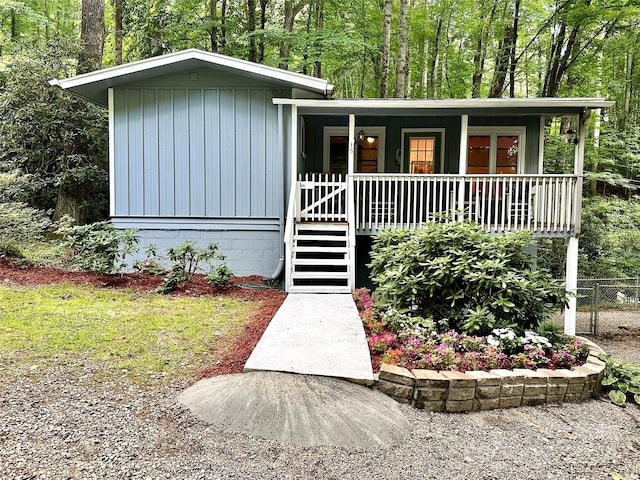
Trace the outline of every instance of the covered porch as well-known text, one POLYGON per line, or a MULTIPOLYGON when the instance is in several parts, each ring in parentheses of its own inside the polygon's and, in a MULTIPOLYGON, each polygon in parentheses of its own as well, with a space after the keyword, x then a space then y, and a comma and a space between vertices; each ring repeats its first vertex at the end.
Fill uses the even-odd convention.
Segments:
MULTIPOLYGON (((273 99, 281 110, 289 109, 291 123, 285 127, 288 144, 284 153, 288 160, 290 186, 284 239, 287 259, 285 287, 292 292, 347 292, 355 288, 356 237, 360 235, 374 236, 386 228, 417 228, 426 222, 474 221, 493 234, 524 230, 540 237, 570 237, 567 255, 567 290, 575 291, 586 129, 585 124, 593 109, 611 106, 612 102, 596 99, 479 99, 457 100, 344 100, 273 99), (560 116, 571 121, 575 136, 567 140, 575 144, 571 170, 557 174, 545 174, 543 165, 545 123, 547 118, 560 116)), ((575 331, 575 302, 571 299, 564 329, 569 333, 575 331)))

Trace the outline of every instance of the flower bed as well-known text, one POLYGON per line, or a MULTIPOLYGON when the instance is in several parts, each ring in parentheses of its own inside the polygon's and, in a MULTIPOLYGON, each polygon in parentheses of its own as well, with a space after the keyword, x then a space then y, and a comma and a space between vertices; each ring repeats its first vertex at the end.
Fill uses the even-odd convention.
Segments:
POLYGON ((367 289, 358 289, 353 295, 365 328, 375 370, 378 370, 376 388, 401 402, 433 411, 453 412, 502 408, 553 402, 580 401, 589 398, 599 390, 605 364, 596 356, 603 351, 587 340, 566 335, 557 331, 550 331, 547 336, 531 331, 519 336, 510 328, 496 329, 488 336, 475 336, 452 331, 441 333, 433 331, 434 325, 423 319, 417 319, 391 311, 379 316, 375 311, 372 297, 367 289))
POLYGON ((510 328, 494 329, 488 336, 475 336, 452 331, 436 333, 434 323, 423 319, 416 319, 392 310, 380 315, 375 312, 372 298, 368 289, 359 289, 354 292, 354 298, 364 324, 370 349, 376 368, 382 363, 413 369, 426 369, 440 371, 488 371, 494 369, 509 369, 518 368, 534 370, 540 368, 555 369, 584 365, 589 353, 589 346, 579 338, 566 335, 556 330, 548 331, 543 335, 529 330, 519 336, 510 328))

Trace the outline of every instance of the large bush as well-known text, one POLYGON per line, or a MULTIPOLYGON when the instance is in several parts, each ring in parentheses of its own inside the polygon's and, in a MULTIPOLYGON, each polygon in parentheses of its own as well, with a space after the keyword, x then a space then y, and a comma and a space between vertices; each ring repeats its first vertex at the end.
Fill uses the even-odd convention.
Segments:
POLYGON ((0 173, 0 256, 21 256, 20 245, 26 241, 38 239, 49 226, 50 221, 45 212, 31 207, 24 203, 22 193, 30 183, 30 178, 16 172, 0 173))
POLYGON ((84 225, 74 225, 74 218, 64 217, 59 221, 56 233, 62 237, 61 244, 65 253, 65 262, 67 266, 81 270, 107 274, 125 267, 124 259, 127 255, 137 251, 138 238, 134 229, 122 230, 116 230, 110 222, 105 221, 84 225))
POLYGON ((108 129, 106 111, 48 84, 49 79, 69 77, 75 73, 68 58, 76 58, 74 47, 62 39, 56 39, 56 43, 42 48, 25 48, 0 63, 0 170, 5 172, 17 170, 24 174, 29 173, 32 179, 23 201, 31 207, 48 211, 53 209, 53 219, 57 220, 65 214, 72 215, 79 224, 107 218, 108 210, 108 129))
POLYGON ((495 236, 491 236, 474 223, 432 223, 416 231, 400 230, 382 232, 374 241, 371 266, 372 279, 377 287, 375 291, 376 304, 384 308, 393 308, 410 315, 433 319, 439 331, 455 330, 475 334, 488 335, 494 328, 511 327, 518 332, 534 328, 565 302, 567 296, 561 286, 554 282, 546 271, 531 269, 531 258, 525 251, 531 240, 530 235, 524 232, 495 236))

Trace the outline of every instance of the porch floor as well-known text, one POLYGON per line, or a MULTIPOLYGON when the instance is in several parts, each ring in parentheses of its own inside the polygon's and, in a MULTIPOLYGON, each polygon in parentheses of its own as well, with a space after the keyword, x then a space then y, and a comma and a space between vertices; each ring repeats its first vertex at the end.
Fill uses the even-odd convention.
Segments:
POLYGON ((244 367, 244 371, 275 371, 343 378, 362 383, 371 384, 374 378, 364 329, 353 300, 350 294, 289 294, 265 331, 244 367))

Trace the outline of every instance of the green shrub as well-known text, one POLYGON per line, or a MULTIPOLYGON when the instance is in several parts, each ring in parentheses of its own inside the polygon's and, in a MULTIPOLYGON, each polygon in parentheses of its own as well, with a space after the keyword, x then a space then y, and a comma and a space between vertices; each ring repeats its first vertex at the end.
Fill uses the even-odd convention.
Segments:
MULTIPOLYGON (((219 286, 228 284, 228 282, 234 273, 229 269, 225 263, 220 263, 216 265, 212 265, 213 262, 224 262, 226 256, 220 253, 218 244, 212 242, 203 248, 198 248, 194 241, 187 241, 176 247, 167 248, 166 257, 158 257, 164 260, 168 260, 171 264, 171 268, 158 288, 159 293, 167 294, 175 291, 179 283, 191 281, 195 273, 201 269, 201 263, 205 263, 209 265, 209 270, 205 271, 205 275, 211 284, 219 286)), ((158 256, 154 247, 150 247, 147 251, 147 256, 158 256)))
POLYGON ((372 279, 377 287, 375 291, 376 304, 384 308, 394 308, 405 314, 433 319, 440 333, 450 329, 477 335, 486 335, 496 328, 512 327, 519 334, 533 329, 566 301, 566 293, 544 270, 531 271, 531 257, 523 251, 531 241, 530 235, 524 232, 494 236, 489 235, 476 224, 465 222, 461 223, 431 223, 418 230, 399 230, 382 232, 374 241, 371 265, 372 279))
POLYGON ((223 263, 214 266, 211 270, 206 276, 209 283, 215 286, 223 286, 228 285, 229 281, 233 276, 233 272, 227 265, 223 263))
POLYGON ((135 230, 116 230, 110 222, 106 221, 98 222, 86 225, 73 226, 73 219, 65 216, 59 223, 56 233, 62 236, 62 246, 65 253, 65 263, 70 266, 81 270, 102 273, 110 273, 124 267, 124 256, 136 252, 138 241, 135 230))
POLYGON ((598 357, 605 362, 605 366, 604 377, 602 381, 602 385, 608 393, 610 400, 617 405, 621 406, 625 404, 627 400, 633 400, 636 404, 640 405, 640 366, 612 356, 602 354, 598 357))
POLYGON ((31 182, 30 177, 14 172, 9 173, 0 173, 0 256, 22 257, 20 245, 28 241, 37 240, 44 233, 51 223, 45 212, 29 206, 22 201, 22 193, 31 182))

